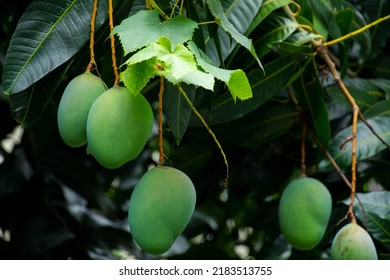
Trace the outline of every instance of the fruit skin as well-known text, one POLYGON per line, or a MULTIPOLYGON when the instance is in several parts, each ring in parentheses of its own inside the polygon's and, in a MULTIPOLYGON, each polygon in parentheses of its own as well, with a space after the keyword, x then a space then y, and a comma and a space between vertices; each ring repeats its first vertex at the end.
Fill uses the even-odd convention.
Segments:
POLYGON ((186 227, 194 211, 196 202, 196 192, 193 184, 189 177, 181 171, 171 167, 159 166, 151 169, 143 175, 136 186, 130 199, 129 205, 128 220, 131 233, 136 243, 145 251, 151 254, 157 255, 166 252, 172 245, 178 236, 186 227))
POLYGON ((86 132, 86 126, 88 113, 93 103, 103 92, 107 90, 106 86, 101 79, 88 71, 87 71, 77 76, 71 80, 65 89, 60 101, 57 114, 57 121, 58 127, 61 137, 66 144, 71 147, 79 147, 87 143, 86 132))
POLYGON ((288 242, 295 248, 301 250, 309 250, 317 246, 324 236, 330 218, 332 207, 332 199, 328 190, 321 182, 316 179, 307 177, 303 177, 295 180, 290 183, 283 192, 279 204, 279 225, 282 233, 288 242))
POLYGON ((355 223, 349 223, 340 229, 337 233, 333 241, 331 251, 331 256, 333 260, 378 260, 376 249, 374 244, 370 236, 365 229, 355 223))
POLYGON ((119 167, 127 162, 136 158, 142 151, 151 133, 153 125, 153 113, 149 103, 141 93, 135 96, 125 87, 118 86, 114 86, 103 93, 93 104, 90 110, 87 121, 87 131, 88 149, 98 162, 105 167, 111 169, 119 167))

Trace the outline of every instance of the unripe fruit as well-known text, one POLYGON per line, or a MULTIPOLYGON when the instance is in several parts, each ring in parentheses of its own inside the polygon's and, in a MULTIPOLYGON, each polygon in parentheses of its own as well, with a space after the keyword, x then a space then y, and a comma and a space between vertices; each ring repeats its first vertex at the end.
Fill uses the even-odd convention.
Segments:
POLYGON ((337 233, 334 239, 332 244, 331 255, 332 259, 337 260, 378 260, 376 249, 374 244, 370 236, 365 229, 355 223, 350 223, 341 228, 337 233))
POLYGON ((102 94, 93 104, 90 110, 87 121, 87 132, 88 148, 90 152, 100 164, 107 168, 116 168, 137 157, 143 149, 151 133, 153 122, 153 113, 149 103, 142 94, 134 96, 126 87, 114 86, 102 94))
POLYGON ((107 89, 103 81, 98 77, 88 71, 72 79, 66 87, 59 104, 58 111, 57 121, 60 134, 64 142, 71 147, 79 147, 86 144, 86 126, 88 113, 94 101, 107 89))
POLYGON ((158 166, 147 171, 141 178, 134 190, 129 203, 129 207, 128 218, 130 230, 134 240, 144 251, 155 255, 164 253, 170 248, 178 236, 186 227, 194 211, 196 200, 196 192, 193 184, 189 177, 181 171, 172 167, 158 166))
POLYGON ((327 188, 319 181, 313 178, 306 177, 297 179, 290 183, 283 192, 279 204, 279 225, 282 233, 288 242, 295 248, 301 250, 309 250, 317 246, 322 239, 324 235, 330 218, 332 206, 332 198, 327 188))

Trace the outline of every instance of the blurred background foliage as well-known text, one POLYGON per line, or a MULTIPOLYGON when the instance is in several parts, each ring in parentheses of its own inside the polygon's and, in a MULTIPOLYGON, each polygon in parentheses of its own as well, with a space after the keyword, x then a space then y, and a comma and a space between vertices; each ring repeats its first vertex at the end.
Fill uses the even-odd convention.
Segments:
MULTIPOLYGON (((45 61, 30 62, 38 78, 19 91, 4 93, 12 64, 6 57, 16 50, 15 30, 31 16, 25 10, 35 5, 33 12, 39 13, 38 7, 49 1, 22 1, 0 0, 0 73, 2 77, 0 99, 0 259, 152 259, 157 258, 180 259, 329 259, 332 239, 342 224, 337 224, 347 213, 349 190, 309 132, 306 147, 307 175, 320 179, 330 190, 334 204, 331 220, 323 241, 313 250, 303 252, 291 248, 279 232, 277 210, 280 193, 290 180, 299 175, 301 152, 302 121, 304 117, 323 145, 334 155, 340 155, 338 163, 348 177, 350 172, 350 156, 338 147, 351 130, 351 109, 332 79, 325 65, 315 54, 309 43, 319 33, 328 41, 346 34, 390 13, 390 3, 386 0, 334 0, 328 1, 306 0, 297 1, 302 8, 295 23, 282 7, 293 1, 230 0, 221 1, 228 18, 239 31, 251 39, 264 68, 260 68, 250 53, 235 43, 225 31, 213 24, 201 26, 194 34, 194 42, 210 56, 219 68, 244 69, 250 82, 254 96, 251 100, 234 102, 223 83, 216 84, 214 93, 198 88, 189 88, 196 107, 208 122, 224 148, 230 165, 229 186, 224 189, 225 167, 219 150, 206 130, 193 113, 182 126, 185 132, 179 140, 170 133, 174 128, 175 114, 166 114, 164 145, 170 164, 188 174, 196 187, 198 199, 195 212, 188 227, 164 256, 148 256, 133 243, 127 224, 127 206, 134 186, 147 169, 158 162, 157 127, 140 157, 115 170, 106 170, 86 153, 86 147, 74 149, 67 147, 59 136, 56 117, 58 104, 64 89, 71 78, 83 72, 89 60, 88 43, 89 34, 81 34, 78 43, 69 43, 74 49, 73 53, 57 53, 65 57, 44 74, 45 61), (292 101, 288 91, 294 95, 299 103, 300 109, 292 101), (311 31, 300 28, 302 24, 310 26, 311 31)), ((390 22, 384 22, 358 36, 331 47, 330 51, 336 59, 344 81, 372 126, 390 143, 390 55, 389 50, 390 22)), ((367 225, 381 259, 390 259, 390 174, 390 152, 359 123, 358 138, 358 171, 357 190, 366 211, 365 218, 360 206, 356 204, 356 213, 360 223, 367 225)), ((102 11, 98 17, 96 52, 99 73, 109 86, 113 81, 109 44, 107 15, 102 11)), ((184 1, 185 15, 198 22, 214 20, 203 0, 184 1)), ((115 25, 144 7, 144 1, 115 1, 115 25)), ((158 82, 152 80, 143 92, 156 110, 158 82)), ((26 51, 38 38, 30 34, 21 38, 26 51)), ((70 1, 52 0, 54 14, 57 6, 70 5, 70 1)), ((167 0, 158 0, 157 4, 169 11, 172 3, 167 0)), ((78 14, 87 27, 89 19, 88 12, 78 14)), ((92 1, 76 0, 77 5, 91 6, 92 1)), ((190 114, 191 108, 184 105, 177 109, 190 114)), ((166 94, 164 103, 169 104, 175 96, 166 94)), ((59 36, 66 42, 65 31, 58 27, 59 36)), ((101 0, 100 9, 107 8, 106 2, 101 0)), ((39 52, 53 51, 49 45, 39 52)), ((118 60, 123 58, 118 44, 118 60)))

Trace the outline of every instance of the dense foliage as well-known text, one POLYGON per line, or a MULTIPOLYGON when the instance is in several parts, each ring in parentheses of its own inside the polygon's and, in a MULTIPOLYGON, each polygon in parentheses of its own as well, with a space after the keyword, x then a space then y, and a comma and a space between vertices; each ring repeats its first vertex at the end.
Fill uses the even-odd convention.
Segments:
MULTIPOLYGON (((155 12, 145 13, 145 1, 133 0, 114 1, 116 52, 122 84, 145 95, 154 110, 155 128, 146 146, 137 158, 116 169, 106 169, 87 153, 86 147, 70 148, 61 139, 57 125, 58 106, 65 88, 72 78, 83 73, 89 62, 89 41, 92 0, 54 0, 19 1, 3 0, 0 4, 0 120, 0 259, 119 259, 123 258, 220 259, 330 259, 331 244, 336 232, 349 221, 339 222, 347 215, 350 190, 326 155, 325 149, 333 156, 348 179, 351 175, 351 142, 344 143, 351 135, 352 109, 333 79, 328 67, 317 54, 311 43, 323 39, 328 42, 350 33, 390 13, 389 0, 298 0, 300 9, 290 0, 220 0, 152 1, 160 10, 160 15, 182 15, 165 20, 155 12), (134 187, 146 170, 158 163, 159 152, 157 127, 159 79, 160 74, 166 78, 164 98, 164 148, 167 158, 166 163, 186 173, 195 185, 197 200, 194 214, 188 226, 169 251, 161 256, 151 256, 139 249, 132 240, 127 221, 128 203, 134 187), (278 223, 278 206, 281 193, 291 180, 299 176, 301 165, 302 126, 307 123, 306 153, 306 174, 321 181, 332 194, 333 207, 328 227, 320 244, 308 251, 300 251, 292 248, 281 234, 278 223), (228 188, 224 186, 226 167, 218 147, 199 119, 174 85, 181 82, 188 96, 215 134, 226 154, 230 169, 228 188), (149 62, 157 62, 167 68, 162 70, 151 68, 149 62), (193 75, 180 75, 183 69, 189 69, 193 75), (126 35, 133 39, 130 45, 125 42, 126 35)), ((385 21, 357 35, 328 47, 343 81, 371 126, 386 142, 390 144, 390 21, 385 21)), ((355 211, 359 224, 368 227, 380 259, 390 259, 390 152, 361 120, 357 128, 357 190, 361 203, 356 202, 355 211)), ((96 20, 95 55, 98 73, 109 87, 113 86, 114 78, 109 40, 108 3, 100 0, 96 20)))

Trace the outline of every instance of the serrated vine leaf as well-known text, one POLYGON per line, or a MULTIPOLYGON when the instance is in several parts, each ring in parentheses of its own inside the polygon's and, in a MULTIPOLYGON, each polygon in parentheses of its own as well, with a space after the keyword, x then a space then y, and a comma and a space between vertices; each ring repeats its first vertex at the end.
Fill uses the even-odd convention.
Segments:
POLYGON ((141 92, 142 89, 146 86, 150 79, 154 78, 158 74, 157 70, 155 66, 158 60, 154 58, 147 60, 134 64, 128 65, 124 72, 120 72, 120 79, 129 90, 132 94, 136 95, 141 92))
MULTIPOLYGON (((12 94, 20 92, 39 80, 53 70, 68 60, 88 41, 89 37, 91 14, 93 7, 93 1, 83 0, 62 1, 42 0, 37 1, 33 1, 23 14, 19 22, 12 38, 6 55, 3 74, 3 86, 5 94, 12 94)), ((107 13, 98 13, 96 24, 96 28, 99 28, 107 17, 107 13)), ((106 1, 99 1, 99 9, 106 10, 106 1)))
POLYGON ((220 1, 218 0, 207 0, 208 6, 218 25, 220 25, 225 31, 231 35, 234 40, 249 51, 261 67, 263 67, 257 55, 254 47, 251 40, 237 30, 233 24, 229 20, 225 14, 220 1))
POLYGON ((211 59, 208 59, 207 55, 200 51, 192 41, 188 43, 189 48, 195 56, 198 63, 204 70, 212 75, 216 78, 224 82, 227 86, 235 102, 237 99, 244 100, 252 98, 252 90, 245 72, 239 69, 237 70, 232 70, 222 69, 217 67, 213 65, 211 59))
POLYGON ((149 78, 155 75, 163 76, 174 85, 182 82, 199 86, 201 86, 209 90, 213 90, 214 84, 214 78, 213 76, 198 69, 197 63, 191 51, 182 44, 177 44, 172 51, 171 43, 169 39, 165 37, 159 37, 155 43, 151 43, 150 45, 134 54, 125 64, 131 65, 152 59, 152 64, 147 63, 148 69, 152 72, 147 74, 149 78))
POLYGON ((156 42, 159 37, 163 36, 168 38, 172 43, 172 47, 174 47, 178 44, 182 44, 192 38, 193 33, 198 24, 194 21, 188 18, 181 16, 174 16, 172 19, 161 22, 158 10, 142 10, 122 21, 121 24, 114 27, 112 34, 118 34, 122 46, 126 55, 148 45, 156 42))
MULTIPOLYGON (((358 161, 370 158, 386 148, 386 147, 369 129, 364 123, 358 123, 357 128, 357 146, 356 157, 358 161)), ((339 147, 348 139, 352 136, 352 129, 350 125, 335 136, 330 143, 328 150, 340 167, 343 168, 350 166, 351 162, 352 152, 351 153, 352 145, 350 141, 344 145, 342 149, 339 147)), ((378 116, 367 121, 375 131, 380 135, 382 139, 388 143, 390 142, 390 116, 378 116)), ((324 172, 332 170, 333 166, 327 158, 319 162, 319 169, 324 172)))

